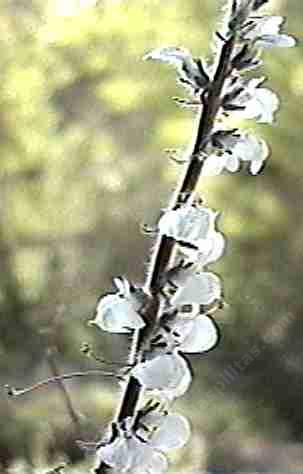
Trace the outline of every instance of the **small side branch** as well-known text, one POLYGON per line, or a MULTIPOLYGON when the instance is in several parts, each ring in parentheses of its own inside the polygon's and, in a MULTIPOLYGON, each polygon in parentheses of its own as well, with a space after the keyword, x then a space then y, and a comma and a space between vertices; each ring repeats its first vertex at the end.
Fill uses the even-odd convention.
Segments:
POLYGON ((94 369, 89 371, 81 372, 75 372, 67 374, 60 375, 48 378, 44 380, 26 388, 20 389, 13 387, 9 385, 5 385, 5 389, 6 389, 9 396, 16 397, 27 394, 31 392, 45 387, 51 384, 58 384, 58 383, 76 378, 88 376, 101 376, 99 375, 113 377, 123 379, 123 377, 113 372, 107 372, 102 370, 94 369))

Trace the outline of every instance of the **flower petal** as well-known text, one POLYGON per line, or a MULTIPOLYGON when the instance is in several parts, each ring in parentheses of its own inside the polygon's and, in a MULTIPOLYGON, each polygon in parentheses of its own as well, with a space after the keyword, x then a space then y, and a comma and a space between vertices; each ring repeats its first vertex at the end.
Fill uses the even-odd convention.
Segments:
POLYGON ((186 353, 196 353, 209 351, 217 345, 219 338, 219 332, 217 327, 213 321, 209 316, 201 315, 194 319, 191 331, 188 333, 179 347, 179 350, 186 353))
POLYGON ((121 470, 123 472, 132 467, 132 453, 127 439, 122 437, 117 437, 113 442, 100 447, 97 451, 97 458, 101 459, 105 463, 109 466, 121 470))
POLYGON ((169 237, 171 237, 180 242, 185 242, 197 245, 198 240, 206 238, 209 231, 213 229, 217 213, 207 208, 198 207, 187 205, 185 205, 175 210, 168 211, 160 218, 158 226, 161 233, 169 237))
POLYGON ((184 287, 180 287, 172 297, 171 300, 172 305, 183 305, 190 304, 207 305, 213 303, 215 300, 220 299, 222 293, 221 284, 220 278, 216 275, 212 273, 208 272, 200 272, 202 273, 197 273, 187 279, 186 283, 184 287))
POLYGON ((146 325, 137 311, 139 308, 139 304, 134 301, 130 301, 117 294, 110 294, 101 298, 96 310, 96 318, 90 322, 96 325, 105 331, 116 333, 128 333, 132 330, 140 329, 146 325))
POLYGON ((252 26, 250 26, 245 34, 245 39, 255 40, 264 35, 278 35, 281 27, 284 21, 284 18, 280 16, 264 16, 255 20, 252 26))
POLYGON ((226 245, 225 239, 222 233, 215 231, 210 232, 207 238, 196 242, 197 247, 195 248, 182 247, 181 250, 183 254, 187 257, 189 261, 198 263, 199 265, 204 266, 217 261, 223 255, 226 245))
POLYGON ((201 171, 202 176, 215 176, 220 174, 223 172, 225 165, 225 156, 223 155, 217 155, 213 154, 209 156, 208 156, 203 163, 202 172, 201 171))
POLYGON ((294 47, 296 44, 296 39, 291 36, 284 34, 280 35, 263 35, 255 42, 256 46, 263 48, 267 48, 280 47, 285 48, 294 47))
POLYGON ((238 158, 238 157, 233 154, 228 156, 226 161, 225 168, 229 171, 233 173, 237 171, 239 171, 238 170, 240 166, 240 162, 238 158))
POLYGON ((165 62, 178 68, 182 66, 185 61, 190 61, 192 57, 189 51, 183 48, 175 47, 167 46, 169 47, 161 47, 150 52, 146 54, 143 58, 145 60, 157 60, 163 62, 165 62))
POLYGON ((263 167, 264 163, 264 161, 254 160, 256 161, 252 161, 250 167, 250 171, 252 175, 256 175, 259 174, 259 173, 263 167))
POLYGON ((269 154, 269 149, 265 141, 249 133, 246 133, 242 135, 241 139, 238 144, 235 148, 234 152, 241 160, 246 161, 259 161, 263 162, 267 158, 269 154))
POLYGON ((155 391, 167 398, 171 400, 184 394, 189 387, 192 379, 188 364, 182 356, 176 353, 171 354, 166 354, 158 356, 148 361, 137 364, 135 368, 132 370, 132 374, 146 389, 155 391))
POLYGON ((174 66, 177 70, 181 79, 183 79, 183 85, 189 86, 195 90, 203 88, 208 84, 209 80, 208 76, 200 60, 198 67, 198 61, 194 59, 189 51, 185 48, 173 47, 168 46, 156 49, 147 54, 142 58, 145 60, 157 60, 174 66))
POLYGON ((243 116, 248 119, 256 119, 258 123, 272 123, 275 117, 275 113, 279 108, 280 103, 277 95, 272 91, 266 88, 257 88, 252 95, 252 98, 246 103, 245 108, 243 112, 243 116))
POLYGON ((219 232, 215 231, 210 236, 208 240, 212 243, 211 244, 209 251, 207 255, 204 255, 204 258, 202 262, 202 247, 199 248, 200 255, 199 258, 200 263, 204 265, 215 262, 221 258, 225 250, 226 244, 226 242, 223 234, 219 232))
MULTIPOLYGON (((146 469, 146 474, 164 474, 168 469, 168 463, 167 459, 163 453, 156 451, 152 451, 151 455, 146 467, 144 465, 143 468, 146 469)), ((139 467, 137 474, 142 474, 142 469, 141 471, 139 467)))
MULTIPOLYGON (((190 425, 188 421, 184 416, 177 414, 162 415, 162 422, 154 431, 151 437, 149 444, 155 449, 165 452, 173 449, 177 449, 182 447, 188 442, 190 435, 190 425)), ((148 424, 152 424, 152 418, 153 412, 149 419, 144 419, 144 423, 148 424)))

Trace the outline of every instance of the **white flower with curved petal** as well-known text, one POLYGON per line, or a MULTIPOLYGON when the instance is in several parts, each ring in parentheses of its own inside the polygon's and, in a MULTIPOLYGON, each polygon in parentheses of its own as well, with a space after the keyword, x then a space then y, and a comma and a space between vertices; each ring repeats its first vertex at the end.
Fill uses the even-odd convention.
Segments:
POLYGON ((238 110, 232 111, 233 115, 248 119, 255 119, 259 123, 273 123, 275 116, 280 104, 278 96, 271 90, 260 86, 265 82, 265 77, 255 78, 248 81, 238 81, 238 85, 243 87, 243 90, 232 103, 237 106, 244 107, 243 110, 238 110))
POLYGON ((97 458, 105 463, 109 466, 117 469, 123 472, 125 472, 132 467, 132 460, 133 456, 132 449, 132 439, 127 439, 126 437, 118 436, 113 442, 100 447, 97 451, 97 458))
POLYGON ((207 177, 220 175, 224 170, 226 166, 226 155, 228 154, 212 154, 208 156, 204 159, 201 175, 207 177))
POLYGON ((168 462, 166 456, 160 452, 159 452, 155 450, 151 452, 150 458, 143 466, 143 470, 142 472, 142 467, 138 466, 138 468, 132 473, 130 474, 164 474, 168 469, 168 462))
POLYGON ((147 54, 142 58, 145 60, 157 60, 170 65, 174 66, 177 70, 181 78, 187 83, 193 87, 198 89, 206 86, 208 82, 208 78, 205 72, 202 73, 203 69, 199 68, 196 61, 188 50, 184 48, 174 47, 169 46, 167 47, 162 47, 154 50, 147 54))
POLYGON ((114 333, 128 333, 132 330, 136 330, 145 326, 144 321, 138 313, 139 307, 132 302, 127 300, 119 295, 105 295, 100 301, 97 307, 97 314, 95 319, 90 322, 98 326, 103 330, 114 333))
POLYGON ((247 119, 255 119, 260 123, 271 123, 273 122, 280 103, 277 95, 269 89, 260 86, 265 82, 265 76, 260 78, 255 78, 248 80, 238 79, 235 86, 232 82, 228 82, 225 88, 226 94, 232 94, 236 88, 242 91, 237 94, 236 98, 231 101, 229 104, 242 109, 229 111, 229 112, 236 116, 247 119))
POLYGON ((144 55, 143 60, 156 60, 167 63, 174 66, 178 68, 182 68, 183 64, 186 64, 189 68, 193 68, 197 69, 197 64, 193 61, 191 53, 187 49, 183 48, 170 46, 161 47, 150 52, 144 55))
POLYGON ((274 15, 272 16, 264 16, 260 17, 255 20, 252 20, 251 24, 246 29, 245 35, 245 39, 249 39, 253 40, 263 35, 271 34, 275 35, 279 34, 281 28, 284 22, 284 18, 280 16, 274 15))
POLYGON ((220 334, 216 325, 210 316, 203 314, 198 314, 190 317, 181 315, 181 313, 177 313, 174 319, 167 321, 166 320, 164 325, 160 327, 151 342, 151 350, 153 354, 170 353, 177 350, 183 353, 201 353, 206 352, 214 348, 218 343, 220 334))
POLYGON ((184 394, 188 389, 191 383, 192 377, 188 364, 180 354, 173 352, 175 353, 169 354, 159 355, 148 361, 137 364, 131 373, 145 388, 145 389, 153 391, 168 400, 172 400, 184 394))
POLYGON ((250 161, 250 169, 251 173, 255 175, 259 172, 262 167, 264 162, 269 155, 269 149, 265 141, 252 135, 248 133, 244 133, 241 138, 238 142, 233 151, 234 155, 238 157, 241 161, 250 161))
MULTIPOLYGON (((150 431, 150 433, 147 437, 148 444, 155 449, 165 452, 183 447, 189 440, 191 431, 189 422, 184 416, 174 413, 164 414, 160 412, 153 412, 150 412, 142 418, 142 422, 150 431)), ((142 429, 142 437, 147 436, 142 429)))
POLYGON ((213 154, 209 155, 205 160, 203 164, 202 171, 202 176, 215 176, 221 174, 225 170, 229 171, 233 173, 239 170, 240 163, 239 159, 232 154, 228 153, 218 154, 213 154))
POLYGON ((200 265, 204 266, 217 261, 220 257, 221 258, 225 250, 226 242, 223 234, 217 231, 214 231, 209 234, 208 238, 203 241, 199 242, 198 249, 196 253, 190 252, 191 249, 182 249, 183 253, 187 254, 189 258, 193 258, 195 261, 199 262, 200 265))
POLYGON ((221 258, 225 250, 226 242, 223 234, 217 231, 209 232, 207 239, 201 240, 196 242, 196 246, 191 248, 191 247, 182 246, 180 249, 190 262, 197 263, 202 266, 205 266, 211 263, 215 262, 221 258))
POLYGON ((133 435, 119 435, 113 442, 100 447, 97 451, 97 457, 109 466, 122 473, 132 472, 151 473, 155 472, 162 474, 166 472, 168 465, 166 458, 163 454, 153 449, 151 445, 143 443, 133 435))
POLYGON ((291 36, 284 34, 280 34, 281 28, 284 22, 284 18, 280 16, 265 16, 254 20, 253 25, 249 27, 242 37, 249 40, 254 41, 257 47, 267 48, 278 47, 292 47, 296 45, 296 40, 291 36))
POLYGON ((256 88, 253 93, 251 98, 245 105, 245 109, 243 113, 243 116, 248 119, 256 119, 258 123, 272 123, 275 118, 275 113, 278 111, 280 103, 278 96, 274 92, 269 89, 265 88, 256 88))
POLYGON ((210 209, 188 205, 185 205, 177 209, 165 212, 159 221, 158 226, 160 233, 173 238, 177 241, 196 245, 198 240, 206 239, 210 231, 214 230, 215 222, 217 215, 217 213, 210 209))
POLYGON ((211 318, 206 315, 200 315, 197 317, 192 319, 182 318, 177 318, 171 328, 173 333, 180 334, 178 348, 181 352, 188 353, 201 353, 206 352, 214 348, 217 344, 219 340, 219 332, 217 327, 211 318))
POLYGON ((163 234, 173 238, 182 245, 180 249, 187 257, 190 261, 197 262, 201 265, 205 265, 217 261, 223 254, 225 247, 225 240, 223 235, 215 229, 216 220, 218 216, 217 212, 207 208, 185 205, 175 210, 168 211, 160 218, 158 226, 159 231, 163 234))
POLYGON ((142 297, 140 289, 132 289, 128 281, 124 278, 115 278, 114 282, 117 287, 118 292, 114 294, 109 294, 102 297, 99 302, 96 309, 96 318, 89 323, 96 325, 105 331, 116 333, 128 333, 132 330, 140 329, 145 326, 145 323, 139 314, 139 312, 142 306, 142 297))
POLYGON ((226 169, 228 171, 234 172, 238 170, 241 161, 250 161, 250 170, 253 175, 258 174, 263 165, 264 162, 269 155, 269 149, 265 141, 248 133, 242 133, 237 142, 231 151, 232 155, 226 153, 220 157, 211 154, 205 161, 205 172, 203 167, 202 171, 205 175, 214 174, 214 173, 219 174, 226 169))
POLYGON ((188 278, 184 286, 181 286, 171 298, 171 305, 177 306, 189 304, 208 305, 219 299, 222 294, 221 281, 218 276, 210 272, 201 272, 193 275, 188 278))
POLYGON ((277 35, 262 35, 259 39, 255 41, 255 43, 258 47, 263 48, 269 49, 274 47, 278 47, 285 48, 294 47, 296 44, 296 40, 292 36, 284 34, 281 34, 277 35))

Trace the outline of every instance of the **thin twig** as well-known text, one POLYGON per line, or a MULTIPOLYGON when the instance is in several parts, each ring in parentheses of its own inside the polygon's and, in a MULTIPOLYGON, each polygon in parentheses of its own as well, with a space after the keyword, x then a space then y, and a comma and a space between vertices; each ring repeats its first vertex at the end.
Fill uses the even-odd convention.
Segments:
POLYGON ((121 378, 123 377, 115 373, 111 372, 106 372, 100 369, 95 369, 82 372, 75 372, 67 374, 60 375, 53 377, 48 378, 33 385, 29 387, 22 389, 18 389, 5 384, 5 387, 9 395, 15 397, 19 396, 24 395, 35 390, 42 388, 50 384, 73 379, 74 378, 88 376, 95 376, 99 375, 121 378))
POLYGON ((57 379, 57 384, 67 411, 74 426, 76 432, 80 435, 82 434, 82 426, 80 418, 73 404, 72 399, 65 385, 64 381, 60 378, 60 374, 58 369, 57 364, 53 350, 49 349, 47 353, 47 361, 51 372, 53 377, 57 379))

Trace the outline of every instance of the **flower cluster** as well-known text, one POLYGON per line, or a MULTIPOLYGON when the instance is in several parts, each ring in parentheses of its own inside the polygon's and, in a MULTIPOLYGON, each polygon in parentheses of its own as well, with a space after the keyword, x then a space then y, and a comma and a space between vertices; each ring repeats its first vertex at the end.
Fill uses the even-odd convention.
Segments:
MULTIPOLYGON (((168 237, 173 237, 180 250, 180 262, 164 275, 159 295, 163 300, 165 310, 145 345, 146 350, 145 359, 132 369, 132 375, 137 378, 143 387, 153 395, 157 395, 166 401, 171 401, 184 394, 189 387, 192 379, 189 364, 183 357, 182 353, 200 353, 209 351, 217 344, 219 337, 219 330, 207 311, 222 300, 222 284, 220 279, 215 273, 208 271, 207 266, 221 257, 225 247, 224 236, 216 230, 217 212, 197 204, 186 204, 175 210, 165 212, 158 222, 159 233, 168 237)), ((115 279, 118 292, 102 297, 97 307, 96 316, 92 323, 107 331, 123 333, 132 330, 138 330, 147 324, 139 313, 145 298, 143 289, 136 288, 124 278, 115 279)))
POLYGON ((148 403, 143 409, 139 411, 134 419, 128 418, 118 425, 113 425, 116 432, 114 439, 107 443, 101 443, 97 450, 97 457, 100 457, 109 467, 113 468, 112 473, 146 474, 155 473, 161 474, 166 472, 168 465, 165 454, 171 450, 182 447, 188 440, 190 435, 190 427, 188 421, 184 416, 174 413, 168 414, 168 412, 160 408, 158 404, 148 403))
MULTIPOLYGON (((189 389, 192 379, 192 370, 185 354, 199 353, 204 354, 216 347, 220 338, 218 327, 212 315, 223 304, 223 291, 221 279, 208 267, 222 258, 225 248, 225 238, 217 228, 218 213, 200 202, 192 187, 186 200, 179 199, 162 214, 158 222, 157 229, 161 241, 173 242, 174 255, 157 279, 157 285, 151 288, 147 285, 135 285, 123 277, 115 278, 116 292, 103 296, 98 302, 95 318, 92 322, 103 330, 115 333, 129 333, 140 336, 140 344, 137 349, 138 355, 122 376, 124 385, 135 378, 143 394, 158 399, 158 403, 142 401, 141 395, 131 411, 133 416, 120 417, 112 426, 110 439, 99 443, 97 451, 98 466, 103 463, 115 473, 143 474, 164 473, 167 469, 166 452, 184 445, 189 437, 190 430, 188 421, 182 416, 168 412, 174 400, 182 395, 189 389), (154 319, 150 319, 149 308, 153 306, 157 308, 154 319)), ((224 171, 237 172, 242 163, 248 163, 250 173, 256 175, 261 171, 269 154, 267 143, 249 131, 231 128, 226 124, 227 116, 239 116, 246 119, 254 119, 259 123, 272 123, 279 106, 279 100, 275 93, 264 86, 265 78, 248 78, 244 74, 262 65, 261 55, 264 48, 295 46, 295 39, 280 32, 284 18, 277 16, 260 16, 259 11, 268 0, 231 0, 229 16, 225 32, 217 34, 223 44, 219 65, 214 58, 213 63, 192 57, 187 49, 176 47, 159 48, 147 54, 143 59, 160 61, 176 67, 179 81, 191 95, 190 105, 198 105, 203 117, 203 110, 209 119, 210 109, 213 116, 204 136, 200 137, 189 160, 189 168, 194 159, 200 168, 199 175, 218 175, 224 171), (229 49, 225 57, 224 48, 227 44, 229 49)))
MULTIPOLYGON (((179 247, 180 258, 176 266, 167 271, 162 280, 159 296, 165 309, 145 342, 143 359, 128 370, 132 376, 137 379, 147 395, 158 398, 167 408, 177 398, 181 396, 189 389, 192 379, 192 372, 189 362, 184 358, 184 354, 197 353, 206 353, 217 345, 220 331, 208 311, 222 300, 222 284, 220 278, 214 273, 208 270, 208 265, 221 257, 225 247, 225 241, 223 235, 215 229, 218 213, 195 202, 164 213, 158 222, 158 230, 161 235, 172 237, 179 247)), ((190 430, 188 421, 179 415, 153 410, 140 417, 140 423, 130 417, 119 424, 117 434, 111 442, 104 443, 97 451, 98 457, 116 472, 147 473, 159 473, 166 472, 167 464, 165 453, 183 445, 188 439, 190 430)), ((97 305, 96 316, 92 323, 106 331, 122 333, 141 330, 146 324, 143 308, 148 298, 143 289, 136 287, 124 278, 114 279, 117 289, 116 293, 103 296, 97 305)))
MULTIPOLYGON (((264 141, 247 132, 239 132, 228 127, 222 128, 222 123, 226 117, 233 116, 245 119, 254 119, 259 123, 272 123, 279 106, 279 100, 276 94, 268 88, 263 86, 267 78, 246 78, 243 74, 262 65, 262 50, 275 47, 291 47, 295 45, 295 38, 280 32, 285 18, 278 16, 257 16, 256 12, 268 1, 239 0, 232 2, 232 12, 225 37, 219 35, 222 41, 226 41, 230 37, 234 37, 234 45, 229 74, 224 84, 219 114, 221 130, 213 130, 208 139, 208 144, 201 154, 201 159, 206 160, 201 175, 208 176, 220 174, 224 171, 235 172, 239 170, 241 162, 249 162, 249 171, 254 175, 258 174, 263 168, 266 159, 269 155, 269 149, 264 141)), ((151 59, 170 64, 177 68, 179 82, 186 86, 192 95, 202 97, 202 102, 206 99, 211 89, 211 82, 210 78, 212 67, 204 65, 200 59, 193 58, 189 51, 181 48, 169 47, 163 47, 155 50, 145 56, 147 60, 151 59)), ((178 102, 182 105, 199 105, 200 101, 188 101, 183 99, 178 102)))

